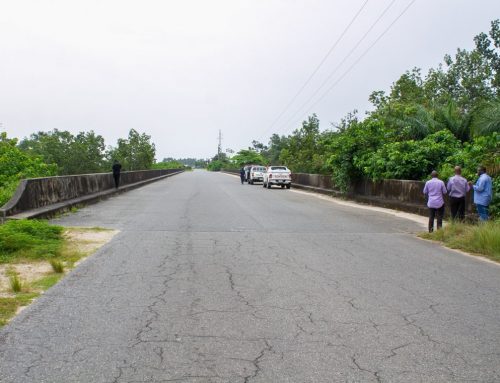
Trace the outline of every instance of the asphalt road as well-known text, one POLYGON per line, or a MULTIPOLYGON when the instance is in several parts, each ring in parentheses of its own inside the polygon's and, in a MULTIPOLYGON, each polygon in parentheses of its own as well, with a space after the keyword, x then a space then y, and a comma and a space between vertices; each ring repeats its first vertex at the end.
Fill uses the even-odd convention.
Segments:
POLYGON ((101 226, 122 230, 118 235, 0 331, 0 382, 9 382, 301 382, 500 382, 500 267, 415 238, 413 233, 422 229, 416 223, 387 214, 337 204, 328 200, 280 189, 267 190, 257 185, 243 185, 233 176, 195 171, 166 179, 88 207, 54 222, 71 226, 101 226))

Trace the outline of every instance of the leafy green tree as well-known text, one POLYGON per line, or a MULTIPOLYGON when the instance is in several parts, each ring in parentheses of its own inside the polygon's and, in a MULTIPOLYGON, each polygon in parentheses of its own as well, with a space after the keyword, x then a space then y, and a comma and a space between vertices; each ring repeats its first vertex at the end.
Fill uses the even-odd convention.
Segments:
POLYGON ((96 135, 94 131, 80 132, 73 138, 70 147, 72 155, 68 161, 70 165, 71 174, 94 173, 107 171, 108 164, 105 155, 106 155, 104 138, 100 135, 96 135))
POLYGON ((265 149, 260 152, 265 158, 267 163, 274 165, 280 165, 279 161, 280 155, 282 150, 288 146, 288 141, 289 141, 287 137, 283 135, 281 136, 277 134, 273 134, 270 139, 268 144, 267 149, 265 149))
POLYGON ((53 163, 57 165, 57 171, 59 175, 68 174, 72 173, 70 164, 68 162, 71 158, 72 154, 71 149, 71 144, 73 140, 73 135, 67 131, 61 131, 54 129, 53 131, 45 132, 40 131, 36 133, 34 133, 28 138, 23 139, 19 144, 19 148, 33 155, 41 156, 47 164, 53 163))
POLYGON ((249 150, 244 149, 239 151, 230 161, 239 167, 249 164, 261 165, 265 164, 266 160, 259 153, 252 149, 247 149, 249 150))
POLYGON ((478 107, 472 118, 472 131, 475 136, 488 135, 495 132, 500 132, 500 100, 493 100, 495 101, 486 102, 482 105, 478 107))
POLYGON ((282 149, 279 158, 280 162, 286 165, 296 172, 317 173, 319 170, 318 165, 321 161, 319 154, 320 153, 319 146, 320 133, 319 128, 319 120, 315 114, 308 117, 307 121, 303 121, 301 128, 296 130, 288 138, 286 147, 282 149))
POLYGON ((33 133, 29 138, 23 139, 19 144, 20 148, 28 153, 42 157, 47 164, 56 164, 59 175, 90 173, 99 172, 104 170, 106 166, 104 137, 97 135, 92 131, 88 132, 81 132, 74 136, 69 131, 61 131, 54 129, 54 131, 33 133))
POLYGON ((327 146, 328 157, 326 163, 335 185, 342 191, 347 192, 351 183, 355 180, 362 178, 365 174, 363 167, 365 163, 369 162, 366 158, 382 144, 387 137, 388 133, 383 124, 377 119, 369 118, 361 122, 356 119, 350 119, 340 131, 330 136, 329 142, 327 146))
POLYGON ((117 142, 117 146, 115 148, 111 148, 108 153, 108 158, 112 161, 116 159, 122 164, 123 170, 142 170, 151 169, 154 163, 156 150, 154 143, 151 142, 151 137, 143 132, 142 134, 131 128, 127 139, 120 138, 117 142))
POLYGON ((0 206, 4 205, 11 197, 15 190, 20 180, 25 178, 42 177, 55 175, 57 169, 56 165, 46 164, 41 157, 31 155, 21 150, 17 145, 17 139, 8 139, 6 132, 0 132, 0 206))

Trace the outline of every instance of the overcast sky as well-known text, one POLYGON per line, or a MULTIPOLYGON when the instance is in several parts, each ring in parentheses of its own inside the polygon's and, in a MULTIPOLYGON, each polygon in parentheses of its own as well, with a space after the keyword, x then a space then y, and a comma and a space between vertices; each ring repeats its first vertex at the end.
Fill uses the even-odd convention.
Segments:
POLYGON ((312 112, 317 113, 323 130, 355 108, 363 112, 369 107, 368 96, 374 90, 386 90, 406 70, 416 66, 425 70, 438 65, 445 53, 454 53, 457 47, 471 49, 474 35, 489 30, 491 20, 500 17, 500 0, 385 0, 327 0, 158 0, 128 1, 124 0, 46 1, 0 0, 0 123, 9 136, 22 138, 36 131, 58 129, 74 132, 92 130, 104 136, 108 145, 115 145, 118 137, 126 137, 131 128, 151 135, 157 149, 157 160, 167 157, 188 157, 207 158, 216 154, 218 130, 222 131, 224 148, 237 150, 250 146, 253 139, 267 142, 272 133, 289 134, 312 112), (280 114, 318 66, 360 9, 360 13, 327 59, 294 102, 276 122, 280 114), (411 3, 410 7, 365 55, 358 59, 411 3), (372 25, 388 6, 386 13, 373 28, 372 25), (370 31, 354 51, 350 52, 372 26, 370 31))

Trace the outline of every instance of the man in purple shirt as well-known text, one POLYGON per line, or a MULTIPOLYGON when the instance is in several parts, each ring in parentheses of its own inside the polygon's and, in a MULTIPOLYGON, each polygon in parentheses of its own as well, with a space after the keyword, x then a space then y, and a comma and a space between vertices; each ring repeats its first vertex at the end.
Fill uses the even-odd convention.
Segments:
POLYGON ((444 212, 444 196, 447 192, 444 182, 438 179, 438 173, 434 170, 431 174, 431 180, 427 181, 424 187, 423 193, 428 197, 427 205, 429 209, 429 222, 428 226, 429 232, 433 232, 434 226, 434 218, 437 217, 437 229, 440 229, 442 226, 442 220, 444 212))
POLYGON ((451 217, 453 221, 457 218, 461 221, 463 221, 465 217, 465 200, 467 192, 470 190, 470 186, 465 178, 461 176, 461 167, 456 165, 454 169, 455 175, 448 180, 447 187, 449 197, 450 205, 451 217))

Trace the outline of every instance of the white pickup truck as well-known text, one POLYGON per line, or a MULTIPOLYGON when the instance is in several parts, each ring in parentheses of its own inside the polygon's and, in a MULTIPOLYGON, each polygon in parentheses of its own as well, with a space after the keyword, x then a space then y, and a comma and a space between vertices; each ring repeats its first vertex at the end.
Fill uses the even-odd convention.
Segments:
POLYGON ((292 180, 291 179, 291 171, 285 166, 269 166, 264 174, 263 181, 263 187, 270 189, 272 185, 276 185, 290 189, 292 180))
POLYGON ((265 167, 261 166, 252 166, 249 171, 249 175, 247 179, 249 185, 253 185, 255 181, 256 182, 263 182, 263 174, 265 173, 266 169, 265 167))

